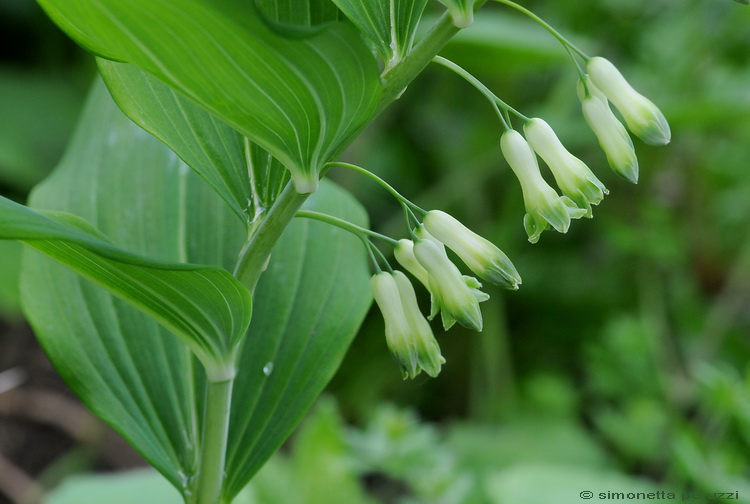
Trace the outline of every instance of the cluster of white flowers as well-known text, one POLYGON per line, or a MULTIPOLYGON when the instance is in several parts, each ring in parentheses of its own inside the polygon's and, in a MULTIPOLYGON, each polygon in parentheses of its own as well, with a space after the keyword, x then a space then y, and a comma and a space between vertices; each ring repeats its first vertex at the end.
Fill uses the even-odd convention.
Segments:
MULTIPOLYGON (((542 232, 550 226, 559 232, 566 233, 572 219, 592 216, 591 206, 599 203, 609 191, 583 162, 567 151, 548 124, 542 119, 534 118, 526 121, 523 128, 526 138, 511 128, 503 134, 501 141, 502 152, 521 184, 526 211, 524 223, 530 241, 536 244, 542 232), (540 172, 536 155, 542 158, 551 170, 562 196, 545 181, 540 172)), ((578 91, 585 119, 597 137, 611 167, 617 174, 634 183, 638 181, 638 162, 631 139, 625 128, 611 110, 609 103, 613 103, 622 115, 631 132, 650 145, 664 145, 670 142, 670 128, 664 116, 652 102, 634 90, 612 63, 600 56, 587 60, 587 73, 579 80, 578 91)))
MULTIPOLYGON (((446 245, 481 279, 512 290, 517 289, 521 282, 520 276, 507 256, 491 242, 471 231, 453 217, 439 210, 424 213, 422 221, 413 232, 413 240, 402 239, 394 246, 396 261, 428 289, 432 298, 430 321, 440 312, 444 329, 450 329, 456 322, 475 331, 482 331, 482 316, 479 304, 489 298, 476 278, 462 274, 446 253, 446 245)), ((536 243, 543 231, 551 227, 562 233, 566 233, 573 218, 592 217, 592 206, 600 203, 608 191, 587 165, 567 150, 547 123, 539 118, 524 118, 523 135, 507 125, 501 139, 502 152, 521 185, 526 210, 524 225, 530 242, 536 243), (540 171, 537 155, 549 168, 562 195, 546 182, 540 171)), ((670 141, 670 128, 664 116, 654 104, 634 90, 615 67, 603 57, 587 58, 587 73, 581 77, 578 88, 584 116, 597 137, 614 172, 634 183, 638 180, 638 165, 630 135, 611 110, 609 102, 616 106, 631 131, 649 145, 664 145, 670 141)), ((427 319, 420 312, 412 285, 402 272, 378 272, 372 279, 371 285, 374 297, 384 316, 388 346, 400 364, 405 378, 413 378, 423 370, 431 376, 437 376, 444 361, 427 319)), ((443 60, 442 64, 464 71, 443 60)))
MULTIPOLYGON (((415 240, 401 239, 395 247, 395 256, 398 262, 429 290, 432 300, 430 321, 440 312, 444 328, 449 330, 456 322, 470 329, 481 331, 483 323, 479 303, 488 299, 488 295, 480 290, 482 285, 476 278, 462 274, 446 255, 445 245, 454 251, 477 276, 491 283, 515 290, 522 282, 516 269, 506 255, 495 245, 470 230, 453 217, 437 209, 426 213, 422 224, 414 232, 415 240)), ((386 340, 391 351, 401 366, 404 377, 413 378, 422 370, 432 377, 437 376, 444 361, 429 324, 417 305, 412 285, 402 272, 379 272, 372 277, 371 286, 374 297, 385 319, 386 340)))

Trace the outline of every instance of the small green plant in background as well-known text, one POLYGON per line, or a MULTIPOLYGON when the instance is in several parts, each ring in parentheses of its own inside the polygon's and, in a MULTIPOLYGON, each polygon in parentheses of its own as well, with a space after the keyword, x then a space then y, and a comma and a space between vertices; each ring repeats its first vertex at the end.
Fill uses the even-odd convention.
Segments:
MULTIPOLYGON (((437 54, 458 31, 482 16, 482 2, 443 2, 449 11, 417 38, 426 0, 348 2, 310 1, 290 9, 283 2, 175 1, 39 0, 52 19, 80 44, 96 55, 103 83, 95 84, 75 137, 56 172, 33 191, 29 208, 2 200, 2 237, 20 240, 46 255, 26 254, 21 287, 24 309, 54 365, 90 409, 116 428, 191 503, 232 502, 293 430, 338 367, 374 296, 385 319, 386 341, 406 377, 438 374, 445 359, 420 308, 410 278, 394 269, 375 240, 393 246, 396 261, 431 293, 430 319, 440 314, 445 330, 456 324, 481 332, 484 325, 479 303, 488 298, 477 278, 463 274, 444 251, 447 245, 478 278, 514 290, 522 283, 518 272, 503 251, 441 210, 424 211, 380 177, 360 167, 338 161, 345 149, 433 61, 457 73, 488 99, 498 118, 500 148, 521 185, 525 209, 524 229, 533 244, 547 228, 566 233, 574 219, 589 217, 608 191, 585 163, 567 151, 545 120, 524 116, 463 68, 437 54), (350 170, 391 192, 403 209, 404 235, 393 237, 370 231, 364 210, 351 195, 323 178, 330 170, 350 170), (548 165, 558 190, 550 185, 540 170, 537 155, 548 165)), ((367 499, 357 480, 369 470, 407 481, 423 501, 442 498, 429 492, 445 491, 449 502, 467 502, 472 492, 502 494, 515 480, 490 476, 478 487, 452 473, 451 455, 420 454, 425 471, 392 455, 377 455, 378 429, 398 429, 398 419, 350 439, 362 466, 336 460, 345 450, 333 412, 313 424, 334 454, 306 448, 305 434, 289 460, 273 459, 266 472, 285 466, 274 487, 303 467, 325 463, 350 493, 345 499, 367 499), (423 473, 446 479, 420 489, 423 473)), ((608 60, 587 55, 527 9, 505 0, 504 4, 528 14, 561 41, 579 73, 579 97, 584 115, 615 173, 634 183, 639 177, 631 136, 609 107, 614 104, 632 133, 653 146, 670 142, 669 125, 654 104, 636 92, 608 60)), ((264 471, 249 492, 263 492, 264 471)), ((308 475, 310 488, 325 482, 308 475)))

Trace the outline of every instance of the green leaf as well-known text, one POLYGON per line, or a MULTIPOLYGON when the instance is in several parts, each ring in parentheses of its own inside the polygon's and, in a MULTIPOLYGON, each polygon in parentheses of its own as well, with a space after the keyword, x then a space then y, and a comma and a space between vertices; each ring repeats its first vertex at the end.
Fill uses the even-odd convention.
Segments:
POLYGON ((259 10, 271 27, 283 34, 290 36, 309 36, 320 31, 321 26, 339 19, 340 12, 334 3, 329 0, 296 0, 292 2, 288 0, 254 0, 259 10))
POLYGON ((299 192, 316 191, 319 170, 370 118, 381 89, 375 61, 356 31, 343 23, 336 23, 313 36, 293 39, 278 35, 266 25, 252 4, 226 0, 215 4, 207 0, 134 0, 127 2, 116 0, 39 0, 41 4, 56 23, 86 48, 109 59, 132 63, 147 71, 207 109, 268 151, 289 169, 299 192))
POLYGON ((252 199, 252 190, 247 173, 243 136, 229 126, 149 74, 133 65, 98 59, 97 63, 111 93, 118 105, 134 122, 166 144, 187 164, 205 179, 241 219, 245 220, 254 213, 256 203, 252 199))
POLYGON ((61 213, 40 213, 0 196, 0 238, 22 240, 36 249, 96 283, 150 316, 175 333, 188 345, 210 371, 225 374, 228 367, 231 372, 234 349, 246 332, 250 319, 250 293, 224 269, 213 267, 156 261, 130 253, 116 247, 99 237, 97 231, 84 221, 73 215, 61 213))
MULTIPOLYGON (((165 328, 96 285, 43 256, 32 252, 26 254, 22 282, 22 300, 26 313, 54 366, 90 409, 113 426, 184 495, 190 491, 199 465, 206 376, 185 345, 165 328)), ((333 374, 369 306, 368 274, 362 245, 351 235, 317 222, 295 221, 281 238, 255 291, 253 317, 237 362, 237 381, 233 400, 229 442, 234 460, 227 467, 228 494, 234 495, 291 432, 333 374)), ((126 253, 115 247, 119 245, 151 264, 192 262, 232 270, 246 238, 246 227, 218 195, 196 173, 180 162, 173 152, 124 117, 101 86, 92 94, 77 134, 62 164, 33 195, 34 206, 72 213, 84 218, 109 238, 113 254, 126 253)), ((349 195, 329 184, 323 184, 320 191, 309 200, 309 207, 364 222, 363 210, 349 195)))
POLYGON ((280 163, 263 149, 251 142, 225 123, 149 74, 132 65, 98 59, 99 68, 118 106, 137 124, 164 142, 187 164, 209 183, 239 217, 249 225, 264 214, 271 206, 289 178, 288 173, 280 163))
POLYGON ((341 10, 370 40, 385 59, 389 66, 394 64, 404 57, 411 48, 419 21, 428 0, 373 0, 369 1, 353 0, 332 0, 341 10))
MULTIPOLYGON (((369 276, 365 255, 359 240, 352 235, 320 222, 300 219, 291 224, 273 251, 268 269, 259 282, 254 299, 254 313, 249 332, 248 342, 240 358, 241 366, 236 382, 230 427, 230 443, 227 464, 229 497, 234 496, 290 434, 334 374, 370 305, 369 276)), ((364 226, 366 222, 365 212, 346 192, 330 184, 323 184, 320 193, 309 199, 303 208, 333 214, 364 226)))
MULTIPOLYGON (((189 350, 173 333, 100 287, 38 253, 26 251, 21 284, 23 308, 48 356, 62 377, 92 411, 116 428, 139 452, 177 488, 184 492, 199 461, 200 432, 199 399, 204 393, 205 375, 189 350)), ((108 237, 114 245, 120 245, 141 256, 172 263, 192 262, 230 268, 243 241, 244 226, 214 192, 167 148, 127 119, 116 107, 102 84, 93 89, 77 132, 61 164, 47 180, 35 190, 30 203, 36 207, 69 212, 84 218, 108 237)))

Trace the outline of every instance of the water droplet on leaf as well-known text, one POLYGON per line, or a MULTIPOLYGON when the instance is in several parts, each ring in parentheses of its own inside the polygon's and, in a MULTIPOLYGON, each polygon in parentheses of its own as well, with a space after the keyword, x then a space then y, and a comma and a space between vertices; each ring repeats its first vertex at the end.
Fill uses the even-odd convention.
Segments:
POLYGON ((263 368, 263 374, 269 377, 273 370, 273 362, 267 362, 263 368))

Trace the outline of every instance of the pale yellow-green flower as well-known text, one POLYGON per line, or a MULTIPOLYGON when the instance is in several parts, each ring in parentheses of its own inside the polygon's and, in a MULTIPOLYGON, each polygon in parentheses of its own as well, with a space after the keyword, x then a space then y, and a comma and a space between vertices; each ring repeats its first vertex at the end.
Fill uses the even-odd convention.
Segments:
POLYGON ((594 85, 612 102, 622 115, 629 129, 638 137, 649 145, 667 145, 671 139, 671 133, 669 125, 664 115, 654 103, 636 91, 610 61, 601 57, 593 57, 587 61, 587 70, 594 85))
POLYGON ((521 283, 521 278, 511 261, 499 248, 486 239, 470 230, 459 221, 450 215, 439 210, 432 210, 426 214, 423 220, 424 227, 434 237, 456 253, 467 266, 479 277, 492 283, 516 291, 521 283))
POLYGON ((535 154, 521 134, 514 130, 507 130, 501 138, 501 146, 504 156, 521 184, 523 193, 526 212, 524 219, 524 224, 530 243, 536 243, 544 230, 548 229, 550 225, 559 232, 566 233, 570 225, 570 220, 585 216, 586 210, 578 208, 574 202, 566 196, 559 196, 555 190, 542 178, 535 154))
POLYGON ((545 162, 549 167, 561 192, 576 203, 578 207, 586 210, 586 217, 592 217, 591 205, 598 205, 606 194, 610 193, 603 184, 583 162, 568 151, 560 141, 554 131, 545 120, 534 118, 527 121, 524 126, 524 132, 527 140, 531 147, 545 162))
POLYGON ((413 253, 420 264, 428 273, 428 289, 432 296, 431 319, 440 311, 443 325, 446 330, 453 326, 456 321, 465 327, 478 331, 482 330, 482 319, 479 303, 490 298, 487 294, 479 290, 482 286, 475 278, 462 275, 458 269, 447 256, 443 247, 429 239, 419 239, 413 248, 413 253))
POLYGON ((594 84, 588 75, 578 82, 578 93, 581 101, 584 117, 594 133, 595 133, 613 171, 630 182, 637 183, 639 173, 638 162, 631 138, 622 124, 614 115, 606 98, 594 84))
POLYGON ((396 271, 392 273, 380 272, 371 277, 371 290, 384 318, 387 345, 399 364, 404 378, 415 378, 423 369, 432 377, 439 375, 441 366, 445 361, 441 355, 440 350, 428 322, 420 312, 414 291, 409 281, 403 273, 396 271))
POLYGON ((404 376, 413 376, 417 375, 416 341, 412 334, 412 328, 406 315, 396 281, 390 273, 381 272, 374 275, 371 279, 371 290, 374 298, 381 311, 384 319, 386 340, 388 347, 400 365, 404 376))
MULTIPOLYGON (((440 349, 429 324, 419 309, 414 289, 411 283, 405 275, 399 271, 394 271, 393 276, 396 282, 406 318, 412 330, 411 334, 414 340, 414 345, 418 373, 420 368, 426 372, 429 376, 434 377, 438 375, 445 360, 440 353, 440 349)), ((411 379, 417 375, 411 375, 411 379)))
POLYGON ((421 283, 429 290, 429 274, 419 262, 413 252, 414 244, 413 240, 401 239, 394 248, 394 255, 399 264, 415 277, 421 283))

